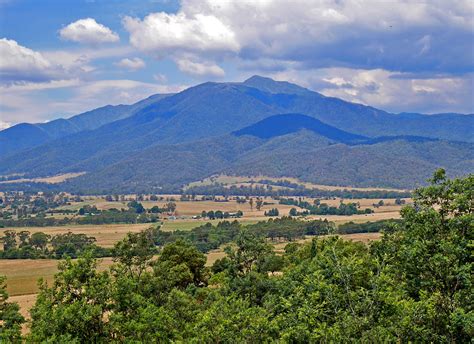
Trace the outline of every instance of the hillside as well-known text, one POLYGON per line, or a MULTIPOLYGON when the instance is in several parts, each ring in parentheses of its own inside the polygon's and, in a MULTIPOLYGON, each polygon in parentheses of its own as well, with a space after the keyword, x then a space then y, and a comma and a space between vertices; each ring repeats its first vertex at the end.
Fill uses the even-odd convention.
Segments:
MULTIPOLYGON (((455 176, 473 171, 473 147, 474 115, 443 114, 439 115, 391 114, 371 107, 330 98, 293 84, 256 76, 241 83, 206 83, 192 87, 174 95, 153 97, 115 112, 112 107, 81 115, 82 130, 56 139, 47 138, 46 143, 0 159, 0 174, 23 173, 28 177, 41 177, 70 172, 87 172, 87 174, 63 184, 74 189, 87 185, 95 189, 117 186, 128 188, 169 185, 178 186, 207 176, 211 173, 225 171, 232 174, 255 173, 278 176, 293 176, 313 182, 357 186, 411 187, 422 183, 436 167, 444 166, 455 176), (447 161, 444 152, 445 148, 453 152, 451 161, 447 161), (107 123, 114 115, 122 118, 107 123)), ((0 132, 2 134, 28 141, 45 134, 43 128, 32 125, 18 125, 18 134, 0 132)))
POLYGON ((72 117, 68 119, 59 119, 44 123, 32 124, 26 123, 22 123, 0 131, 0 157, 9 155, 27 149, 44 144, 50 141, 83 131, 96 129, 105 124, 125 118, 135 113, 141 109, 168 96, 167 94, 161 95, 157 94, 131 105, 119 105, 115 106, 109 105, 92 110, 72 117))

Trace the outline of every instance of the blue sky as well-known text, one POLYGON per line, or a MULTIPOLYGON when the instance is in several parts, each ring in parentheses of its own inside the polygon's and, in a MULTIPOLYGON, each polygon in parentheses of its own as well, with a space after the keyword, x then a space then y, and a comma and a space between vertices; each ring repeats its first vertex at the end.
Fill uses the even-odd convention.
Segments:
POLYGON ((474 3, 470 1, 404 1, 294 0, 290 1, 268 0, 235 1, 211 0, 136 0, 130 1, 108 0, 70 0, 66 1, 0 0, 0 128, 20 122, 42 122, 60 117, 66 117, 106 104, 132 103, 152 94, 175 92, 204 81, 241 81, 255 73, 297 83, 324 94, 374 106, 393 112, 409 111, 430 113, 449 112, 474 113, 474 3))

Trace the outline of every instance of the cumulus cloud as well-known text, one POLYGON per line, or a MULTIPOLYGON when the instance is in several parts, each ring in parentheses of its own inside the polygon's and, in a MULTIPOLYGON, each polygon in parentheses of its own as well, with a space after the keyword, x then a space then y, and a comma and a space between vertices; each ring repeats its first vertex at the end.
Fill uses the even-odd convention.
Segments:
POLYGON ((136 57, 137 58, 125 58, 114 64, 116 65, 116 66, 130 70, 134 71, 137 70, 144 68, 146 65, 144 61, 140 58, 136 57))
POLYGON ((203 58, 231 56, 246 60, 263 60, 296 61, 306 66, 305 68, 345 67, 371 69, 382 69, 405 72, 418 72, 425 71, 459 73, 471 71, 474 67, 474 53, 472 49, 474 18, 474 7, 469 0, 449 2, 420 2, 405 0, 393 2, 365 0, 360 1, 340 0, 293 0, 291 5, 285 0, 226 1, 211 0, 184 0, 177 14, 152 13, 142 20, 128 17, 124 18, 124 27, 129 31, 131 44, 141 50, 159 57, 184 51, 196 54, 203 58))
POLYGON ((68 40, 81 43, 92 44, 115 42, 119 41, 119 36, 109 28, 99 23, 97 23, 95 19, 91 18, 84 18, 71 23, 59 31, 60 37, 65 40, 68 40))
POLYGON ((123 21, 124 26, 130 34, 130 43, 138 49, 149 52, 158 57, 171 53, 183 52, 217 53, 231 51, 238 52, 239 46, 234 37, 234 32, 219 19, 213 15, 197 14, 190 16, 183 12, 175 14, 162 13, 153 13, 147 16, 142 20, 135 18, 125 17, 123 21))
POLYGON ((53 64, 40 53, 20 45, 15 41, 4 38, 0 40, 0 80, 4 83, 20 81, 42 81, 51 79, 56 77, 63 72, 62 66, 53 64))

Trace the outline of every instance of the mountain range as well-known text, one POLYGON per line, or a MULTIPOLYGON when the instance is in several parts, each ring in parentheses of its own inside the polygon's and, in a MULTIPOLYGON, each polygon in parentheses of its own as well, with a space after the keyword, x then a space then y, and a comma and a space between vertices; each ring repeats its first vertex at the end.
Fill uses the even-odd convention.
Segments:
POLYGON ((170 187, 177 187, 219 173, 239 175, 265 175, 279 177, 295 177, 320 184, 411 188, 423 184, 437 167, 444 167, 452 175, 462 175, 474 172, 474 115, 452 114, 427 115, 411 113, 393 114, 372 107, 328 97, 291 83, 255 76, 241 83, 221 83, 209 82, 189 88, 177 94, 155 95, 132 105, 105 106, 67 119, 61 119, 42 124, 20 124, 0 132, 0 175, 21 174, 28 177, 41 177, 70 172, 87 172, 81 176, 63 183, 60 187, 72 191, 104 192, 111 191, 144 191, 170 187))

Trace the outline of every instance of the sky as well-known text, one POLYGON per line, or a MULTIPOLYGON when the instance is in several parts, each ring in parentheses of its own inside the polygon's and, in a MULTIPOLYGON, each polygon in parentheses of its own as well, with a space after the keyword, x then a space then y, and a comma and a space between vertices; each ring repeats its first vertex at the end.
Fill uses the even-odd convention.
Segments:
POLYGON ((239 0, 126 0, 0 0, 0 129, 22 122, 43 122, 61 117, 65 118, 106 104, 130 104, 155 93, 173 93, 206 81, 242 81, 255 74, 293 82, 323 94, 395 112, 443 113, 447 112, 474 113, 474 0, 429 1, 399 0, 239 0))

